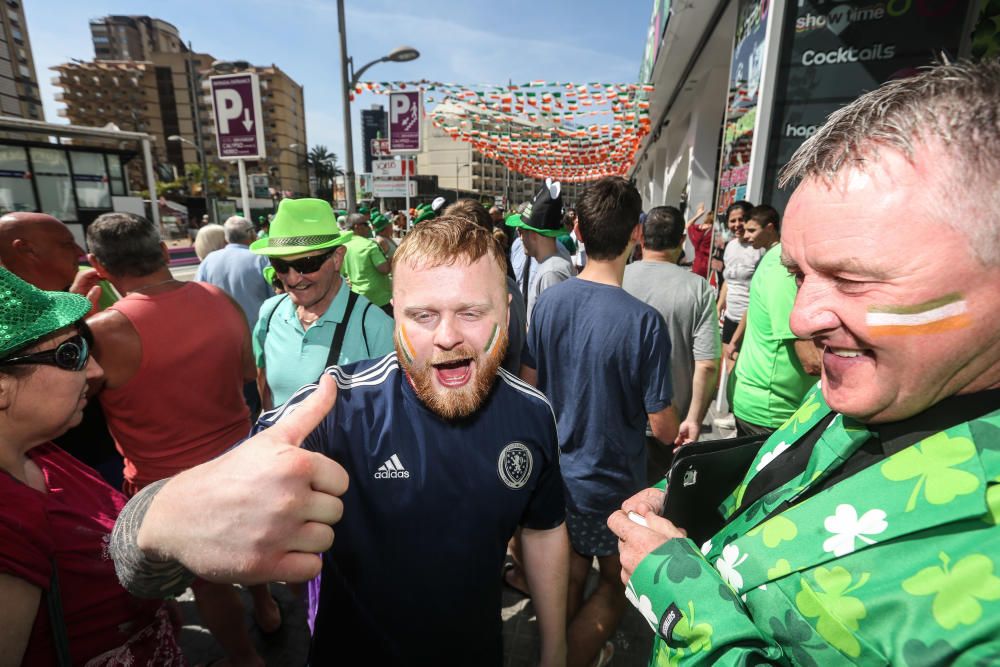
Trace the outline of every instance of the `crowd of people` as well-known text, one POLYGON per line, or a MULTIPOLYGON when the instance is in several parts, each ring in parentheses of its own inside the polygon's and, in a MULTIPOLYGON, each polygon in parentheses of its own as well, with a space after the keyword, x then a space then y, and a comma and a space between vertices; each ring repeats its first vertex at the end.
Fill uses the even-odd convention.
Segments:
POLYGON ((233 665, 260 665, 235 584, 249 588, 254 623, 267 634, 285 622, 268 586, 287 581, 309 610, 309 664, 500 665, 503 661, 501 590, 506 585, 532 599, 543 665, 605 665, 614 660, 613 636, 630 602, 656 636, 649 664, 990 664, 1000 660, 1000 337, 990 315, 1000 308, 1000 180, 1000 63, 942 64, 884 85, 837 112, 793 155, 781 178, 796 187, 784 212, 739 200, 716 214, 701 204, 688 220, 679 206, 644 207, 636 187, 621 176, 591 182, 571 207, 554 181, 511 213, 470 199, 424 204, 408 216, 366 208, 338 213, 323 199, 284 199, 264 226, 237 216, 197 234, 200 265, 194 282, 176 280, 156 226, 134 213, 105 213, 86 228, 88 270, 77 270, 83 252, 63 222, 41 213, 8 213, 0 219, 0 517, 0 664, 183 665, 173 596, 193 587, 199 615, 233 665), (705 444, 710 403, 722 391, 733 412, 715 423, 752 450, 734 488, 718 488, 717 526, 683 525, 668 503, 699 482, 695 468, 673 475, 683 458, 703 451, 703 476, 735 450, 705 444))

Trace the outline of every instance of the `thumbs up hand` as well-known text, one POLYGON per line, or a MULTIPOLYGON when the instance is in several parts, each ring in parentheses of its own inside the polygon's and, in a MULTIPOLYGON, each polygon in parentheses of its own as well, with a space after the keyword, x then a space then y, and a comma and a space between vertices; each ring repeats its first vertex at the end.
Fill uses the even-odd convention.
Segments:
POLYGON ((334 535, 332 525, 342 518, 343 504, 339 497, 347 491, 348 477, 343 467, 325 455, 300 449, 303 442, 333 408, 337 395, 335 381, 324 373, 317 390, 279 422, 221 456, 178 475, 165 484, 152 501, 139 530, 137 544, 149 558, 179 561, 199 577, 216 582, 252 584, 273 581, 307 581, 321 571, 321 554, 332 546, 334 535))

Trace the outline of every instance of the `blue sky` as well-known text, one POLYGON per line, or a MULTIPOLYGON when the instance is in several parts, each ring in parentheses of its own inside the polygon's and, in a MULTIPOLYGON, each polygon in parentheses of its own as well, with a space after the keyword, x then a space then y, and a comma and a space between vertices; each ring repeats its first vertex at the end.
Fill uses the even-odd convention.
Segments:
MULTIPOLYGON (((647 0, 347 0, 348 51, 359 66, 405 43, 420 50, 421 58, 409 63, 384 63, 369 69, 365 80, 433 80, 468 84, 534 80, 632 82, 637 78, 653 1, 647 0)), ((175 0, 157 3, 113 0, 27 0, 24 4, 47 121, 59 122, 49 67, 76 58, 87 60, 94 58, 88 20, 109 14, 146 14, 172 22, 197 51, 210 53, 219 59, 245 59, 259 65, 275 64, 305 87, 307 136, 310 147, 321 143, 343 158, 337 13, 335 0, 175 0)), ((368 92, 354 101, 355 164, 361 165, 358 116, 360 109, 386 100, 368 92)))

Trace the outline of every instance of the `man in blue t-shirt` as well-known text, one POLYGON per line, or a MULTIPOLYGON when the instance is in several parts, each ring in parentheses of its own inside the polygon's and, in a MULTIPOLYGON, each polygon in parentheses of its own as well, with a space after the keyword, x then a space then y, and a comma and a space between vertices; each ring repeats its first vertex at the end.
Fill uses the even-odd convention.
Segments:
POLYGON ((588 262, 580 275, 547 289, 537 300, 528 332, 526 353, 522 358, 522 376, 549 397, 557 417, 562 472, 567 496, 567 525, 571 543, 568 645, 570 664, 590 664, 596 657, 603 661, 614 648, 605 643, 617 627, 625 606, 617 537, 607 528, 606 520, 629 497, 645 486, 646 462, 645 426, 648 421, 656 439, 673 444, 678 432, 678 419, 671 405, 670 343, 665 322, 656 310, 621 290, 625 265, 641 235, 639 192, 622 177, 603 178, 585 190, 577 205, 577 231, 588 249, 588 262), (601 580, 592 595, 584 602, 583 591, 593 557, 598 559, 601 580))
POLYGON ((169 595, 187 582, 174 560, 196 574, 217 581, 302 581, 322 571, 322 586, 310 654, 310 664, 501 665, 502 657, 500 572, 507 542, 519 526, 541 639, 541 665, 565 663, 568 544, 555 419, 546 397, 500 367, 506 348, 508 298, 503 249, 490 232, 463 218, 445 216, 416 226, 394 254, 395 355, 327 369, 318 384, 303 387, 280 408, 262 415, 252 437, 223 456, 142 493, 121 514, 112 551, 124 584, 139 595, 169 595))

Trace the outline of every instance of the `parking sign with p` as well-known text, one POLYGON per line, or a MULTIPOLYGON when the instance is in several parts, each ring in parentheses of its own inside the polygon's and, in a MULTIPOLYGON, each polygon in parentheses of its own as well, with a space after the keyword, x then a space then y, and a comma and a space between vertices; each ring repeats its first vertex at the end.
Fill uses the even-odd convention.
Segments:
POLYGON ((261 160, 266 157, 258 77, 255 73, 248 72, 210 77, 210 88, 216 132, 218 154, 221 159, 261 160))
POLYGON ((419 152, 421 147, 422 102, 420 91, 400 91, 389 93, 389 117, 388 128, 390 153, 408 153, 419 152))

